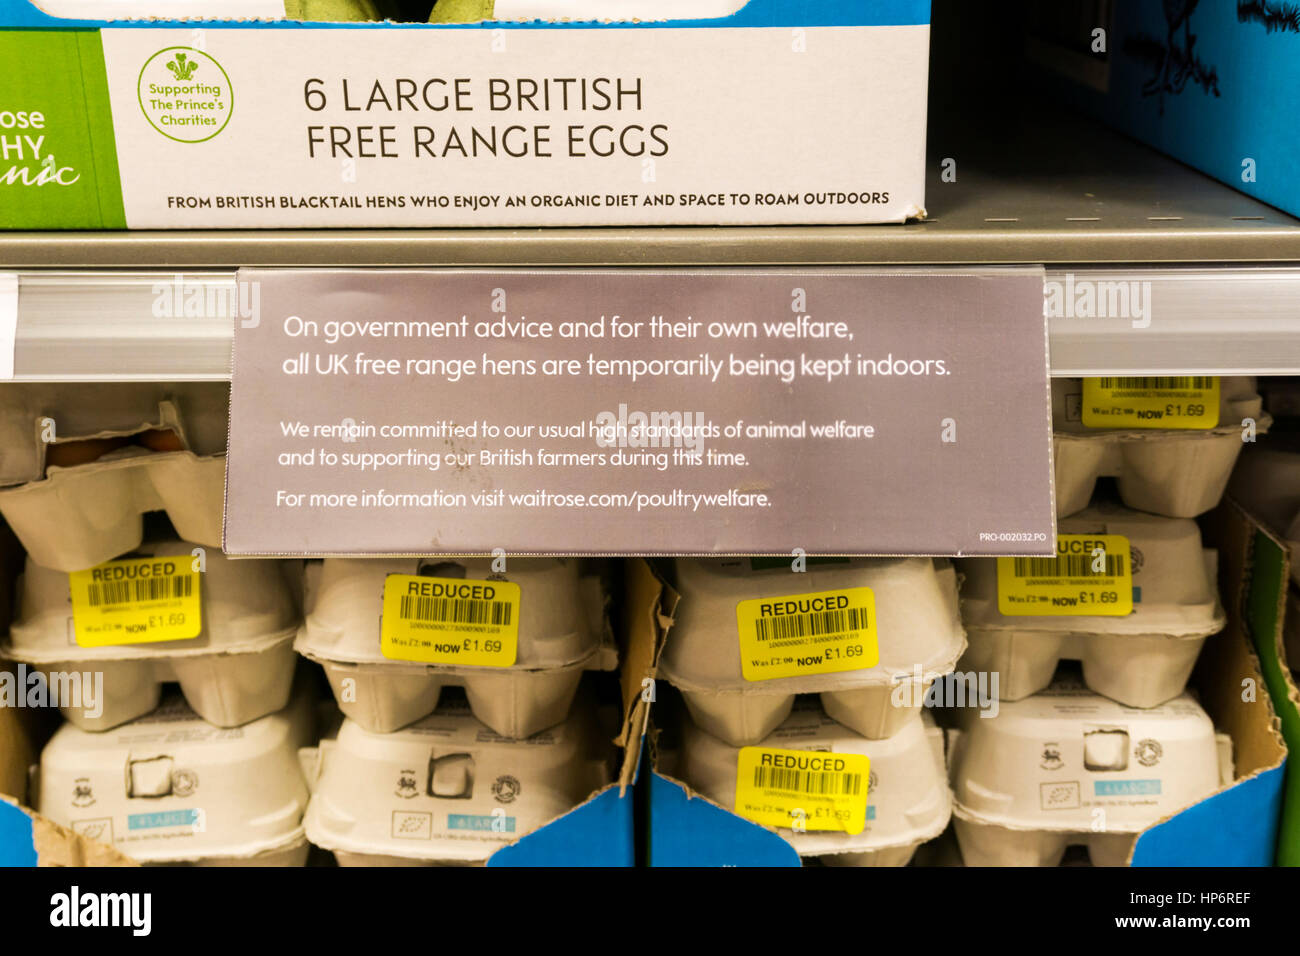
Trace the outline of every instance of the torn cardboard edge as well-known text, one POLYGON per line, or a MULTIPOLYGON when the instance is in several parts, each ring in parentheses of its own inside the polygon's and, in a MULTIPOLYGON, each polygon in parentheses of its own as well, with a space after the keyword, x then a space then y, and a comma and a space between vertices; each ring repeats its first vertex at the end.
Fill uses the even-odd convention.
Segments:
MULTIPOLYGON (((1235 791, 1239 793, 1269 772, 1283 768, 1288 764, 1288 748, 1282 733, 1282 721, 1266 688, 1261 697, 1259 685, 1265 681, 1264 667, 1245 622, 1245 601, 1253 582, 1253 540, 1255 533, 1269 534, 1230 498, 1204 519, 1206 543, 1219 551, 1219 587, 1228 620, 1223 631, 1207 640, 1189 683, 1218 730, 1232 737, 1235 779, 1202 801, 1158 821, 1140 834, 1126 861, 1132 866, 1149 846, 1161 840, 1160 829, 1177 826, 1179 815, 1235 791), (1255 692, 1251 700, 1243 700, 1247 687, 1255 692), (1224 680, 1224 675, 1242 675, 1238 681, 1224 680), (1263 711, 1253 705, 1263 703, 1263 711)), ((1288 695, 1292 702, 1298 700, 1296 686, 1287 675, 1288 695)))
MULTIPOLYGON (((1284 752, 1300 745, 1300 695, 1287 653, 1288 601, 1294 601, 1295 586, 1288 581, 1295 557, 1286 539, 1232 496, 1207 521, 1207 536, 1220 541, 1221 552, 1243 570, 1236 590, 1224 592, 1231 628, 1236 628, 1253 647, 1252 654, 1267 686, 1274 723, 1283 738, 1284 752)), ((1300 865, 1300 762, 1287 761, 1285 795, 1277 838, 1277 865, 1300 865)))

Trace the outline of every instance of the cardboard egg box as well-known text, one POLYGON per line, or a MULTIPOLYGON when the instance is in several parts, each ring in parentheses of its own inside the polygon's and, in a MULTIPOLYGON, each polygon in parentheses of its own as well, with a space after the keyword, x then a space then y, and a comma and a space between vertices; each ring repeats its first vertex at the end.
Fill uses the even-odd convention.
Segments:
POLYGON ((1129 708, 1089 691, 1079 680, 1061 679, 1035 695, 1003 705, 991 720, 970 712, 963 713, 960 727, 949 734, 949 763, 955 797, 954 826, 966 866, 1058 866, 1068 846, 1086 845, 1093 865, 1123 865, 1129 858, 1138 835, 1151 825, 1207 797, 1233 780, 1230 736, 1216 734, 1212 721, 1191 695, 1184 694, 1151 709, 1129 708))
POLYGON ((1223 377, 1220 381, 1220 407, 1216 427, 1198 430, 1137 428, 1086 428, 1080 414, 1082 379, 1052 379, 1053 442, 1057 512, 1061 517, 1073 514, 1088 506, 1099 478, 1116 477, 1121 499, 1131 508, 1172 517, 1195 517, 1217 506, 1243 446, 1244 420, 1252 420, 1255 434, 1266 433, 1273 419, 1265 412, 1253 377, 1223 377))
MULTIPOLYGON (((567 807, 551 818, 530 811, 527 834, 519 816, 509 838, 482 844, 488 851, 461 862, 503 866, 632 866, 636 858, 632 800, 651 695, 650 664, 653 646, 631 622, 639 619, 645 604, 644 582, 624 581, 616 573, 612 579, 621 665, 617 674, 588 673, 600 706, 608 713, 609 700, 621 715, 612 727, 602 725, 590 740, 597 764, 610 767, 602 782, 592 783, 584 776, 585 793, 566 790, 567 807)), ((60 724, 58 714, 49 707, 0 706, 0 865, 131 865, 130 849, 102 844, 31 809, 37 795, 27 787, 28 766, 38 761, 41 750, 60 724)), ((384 748, 383 735, 369 734, 354 723, 346 738, 360 743, 361 759, 378 759, 384 748)), ((487 799, 495 807, 509 808, 491 789, 501 772, 490 777, 475 776, 475 799, 487 799)), ((21 569, 21 554, 12 546, 0 549, 0 568, 11 582, 21 569)), ((17 665, 0 662, 0 695, 15 687, 17 665)), ((360 855, 396 857, 389 846, 352 847, 360 855)), ((397 806, 407 806, 407 798, 398 794, 398 777, 395 772, 386 796, 397 806)), ((475 721, 474 740, 506 740, 475 721)), ((503 743, 496 752, 515 753, 530 746, 526 740, 503 743)), ((439 813, 456 814, 466 798, 446 799, 439 813)), ((438 790, 458 761, 439 764, 438 790)), ((315 782, 315 770, 338 766, 327 757, 319 763, 308 762, 315 782)), ((458 862, 437 851, 423 855, 443 864, 458 862)), ((376 804, 391 826, 392 807, 376 804)), ((414 737, 431 743, 435 735, 411 731, 414 737)), ((505 782, 497 790, 508 802, 511 788, 505 782)), ((440 823, 442 834, 453 832, 446 817, 440 823)), ((412 862, 421 855, 411 848, 403 858, 412 862)), ((422 762, 418 768, 393 768, 426 771, 435 765, 422 762)), ((434 758, 432 747, 425 752, 426 762, 434 758)), ((427 775, 417 789, 426 792, 427 775)), ((446 702, 452 705, 457 695, 453 691, 446 702)), ((432 835, 432 827, 416 836, 432 835)))
MULTIPOLYGON (((865 825, 856 833, 778 827, 773 831, 792 846, 801 859, 833 866, 906 866, 921 845, 939 836, 949 824, 953 805, 944 767, 944 733, 927 713, 909 722, 892 737, 870 740, 827 716, 814 696, 801 698, 785 721, 758 746, 817 754, 861 754, 869 757, 869 788, 865 825)), ((722 811, 734 812, 738 798, 738 758, 741 750, 700 729, 683 714, 677 715, 675 752, 669 755, 663 735, 659 739, 659 766, 722 811)))
MULTIPOLYGON (((607 599, 597 574, 582 571, 581 563, 573 559, 510 558, 504 574, 493 571, 494 559, 331 559, 309 566, 306 595, 306 617, 294 646, 300 654, 321 664, 342 711, 368 733, 391 733, 434 712, 444 686, 463 685, 476 718, 506 737, 526 737, 564 721, 583 674, 589 670, 614 670, 618 656, 606 612, 607 599), (394 575, 490 585, 500 581, 519 586, 516 658, 507 666, 423 662, 386 656, 383 643, 386 582, 394 575)), ((474 628, 424 630, 455 646, 474 628)))
POLYGON ((428 24, 381 20, 394 12, 378 0, 0 0, 0 56, 11 68, 0 75, 6 149, 0 162, 0 229, 408 228, 839 224, 900 222, 925 216, 925 154, 930 22, 930 0, 824 0, 704 0, 466 4, 440 0, 428 24), (37 79, 46 74, 77 79, 54 87, 37 79), (772 109, 774 91, 799 110, 772 109), (502 73, 500 53, 508 51, 511 69, 502 73))
MULTIPOLYGON (((1279 824, 1288 753, 1259 660, 1253 650, 1242 614, 1245 604, 1242 598, 1252 581, 1247 542, 1254 531, 1247 517, 1225 505, 1213 516, 1224 528, 1213 540, 1223 556, 1218 568, 1228 625, 1205 642, 1189 684, 1217 731, 1232 738, 1233 777, 1199 800, 1148 825, 1133 837, 1127 864, 1135 866, 1271 866, 1281 840, 1294 839, 1294 827, 1284 831, 1279 824)), ((780 833, 736 815, 685 782, 670 735, 675 722, 655 704, 648 739, 650 770, 647 781, 649 810, 648 857, 651 866, 797 866, 803 863, 798 853, 780 833)), ((661 649, 671 633, 682 598, 644 563, 636 573, 643 577, 641 628, 661 649)))
POLYGON ((288 707, 230 731, 206 723, 176 694, 148 714, 105 733, 90 733, 66 722, 47 743, 31 773, 30 789, 37 812, 57 826, 147 864, 226 866, 302 866, 309 850, 302 822, 308 796, 298 753, 314 736, 311 696, 301 689, 288 707))
POLYGON ((512 739, 497 735, 475 718, 466 698, 448 695, 431 715, 392 733, 369 732, 352 720, 344 720, 336 735, 302 752, 313 794, 304 825, 312 844, 332 852, 341 866, 483 865, 498 850, 574 810, 592 794, 609 785, 617 772, 609 742, 611 710, 598 708, 590 696, 580 699, 563 722, 528 738, 512 739))
POLYGON ((1129 554, 1121 556, 1131 567, 1133 612, 1123 616, 1071 613, 1016 616, 1001 613, 998 583, 1009 559, 968 559, 958 562, 963 576, 962 611, 969 645, 958 669, 999 673, 998 693, 1003 700, 1018 700, 1046 688, 1062 659, 1083 661, 1083 680, 1091 689, 1133 707, 1154 707, 1181 694, 1206 638, 1222 629, 1226 617, 1217 593, 1217 552, 1202 547, 1201 533, 1194 520, 1158 517, 1103 502, 1058 522, 1059 534, 1123 535, 1129 542, 1129 554))
MULTIPOLYGON (((952 670, 966 645, 957 608, 956 575, 950 563, 926 558, 811 560, 805 572, 793 573, 789 563, 743 558, 681 559, 675 562, 675 593, 681 596, 660 662, 661 675, 681 691, 693 719, 701 728, 735 747, 763 741, 790 713, 797 693, 819 693, 827 715, 871 740, 890 736, 919 715, 928 684, 952 670), (767 634, 768 618, 763 599, 799 610, 811 598, 840 595, 851 589, 870 589, 871 607, 861 606, 868 618, 860 626, 873 628, 876 660, 868 666, 851 667, 856 658, 844 658, 842 668, 828 672, 815 663, 807 672, 768 678, 766 671, 752 672, 743 640, 757 626, 763 644, 778 646, 767 634), (738 620, 739 602, 759 602, 759 620, 738 620), (910 692, 904 697, 896 692, 905 681, 910 692)), ((825 641, 786 642, 795 661, 818 660, 829 653, 825 641)), ((811 628, 833 611, 818 611, 813 609, 782 616, 811 628)))
MULTIPOLYGON (((158 706, 164 682, 178 681, 185 699, 200 718, 219 727, 236 727, 282 709, 288 701, 297 659, 292 644, 300 618, 291 583, 295 562, 269 560, 234 561, 212 548, 202 558, 203 571, 188 577, 187 594, 197 583, 200 624, 194 637, 139 643, 128 629, 118 630, 108 643, 97 644, 78 628, 68 573, 38 566, 29 556, 16 588, 16 613, 8 634, 0 639, 0 655, 22 664, 22 673, 37 672, 64 695, 56 702, 62 715, 81 730, 102 732, 147 714, 158 706), (81 699, 65 700, 74 679, 81 699)), ((130 556, 151 559, 159 583, 186 582, 186 574, 198 560, 193 542, 158 539, 141 545, 130 556)), ((87 586, 106 594, 109 586, 93 583, 87 586)))
POLYGON ((101 417, 83 402, 79 413, 70 411, 79 401, 71 391, 52 400, 8 391, 0 393, 0 401, 12 400, 17 409, 0 415, 10 427, 25 419, 26 431, 12 446, 23 450, 5 460, 5 476, 16 483, 0 489, 0 512, 39 566, 66 572, 88 569, 137 548, 143 539, 143 514, 164 510, 181 537, 204 547, 220 550, 225 482, 224 424, 219 432, 215 421, 226 416, 226 394, 194 385, 159 398, 151 385, 124 396, 101 417), (30 415, 29 408, 34 401, 49 410, 30 415), (193 440, 187 425, 191 419, 196 423, 193 440))

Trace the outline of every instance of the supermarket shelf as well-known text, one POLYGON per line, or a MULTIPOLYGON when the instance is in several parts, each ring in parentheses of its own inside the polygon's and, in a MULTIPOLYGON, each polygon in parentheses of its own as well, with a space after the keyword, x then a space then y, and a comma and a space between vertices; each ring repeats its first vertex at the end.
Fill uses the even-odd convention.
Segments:
MULTIPOLYGON (((1300 374, 1300 266, 1198 267, 1048 269, 1046 281, 1059 283, 1062 294, 1091 282, 1099 300, 1109 300, 1111 292, 1131 296, 1129 314, 1118 318, 1048 317, 1052 375, 1060 376, 1175 373, 1300 374)), ((235 272, 63 272, 46 270, 20 273, 18 325, 15 346, 15 379, 22 381, 195 381, 228 379, 238 290, 235 272), (184 303, 202 303, 204 307, 187 310, 184 303)))
POLYGON ((985 126, 969 133, 932 133, 928 221, 892 226, 398 230, 326 230, 50 233, 0 233, 0 269, 148 268, 153 269, 234 268, 245 265, 300 267, 361 266, 672 266, 1044 263, 1057 265, 1300 262, 1300 221, 1089 121, 1062 116, 1058 110, 1036 115, 1008 133, 985 126), (942 182, 939 165, 944 157, 956 158, 956 182, 942 182))

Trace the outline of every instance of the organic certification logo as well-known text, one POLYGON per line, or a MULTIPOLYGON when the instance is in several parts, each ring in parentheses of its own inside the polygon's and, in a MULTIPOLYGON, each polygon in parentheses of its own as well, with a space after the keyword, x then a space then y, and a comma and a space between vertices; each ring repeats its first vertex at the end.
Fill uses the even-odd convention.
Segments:
POLYGON ((177 142, 196 143, 208 140, 219 134, 229 122, 233 108, 233 91, 229 77, 217 61, 202 51, 187 47, 169 47, 157 52, 146 61, 138 78, 138 100, 144 116, 158 132, 177 142))

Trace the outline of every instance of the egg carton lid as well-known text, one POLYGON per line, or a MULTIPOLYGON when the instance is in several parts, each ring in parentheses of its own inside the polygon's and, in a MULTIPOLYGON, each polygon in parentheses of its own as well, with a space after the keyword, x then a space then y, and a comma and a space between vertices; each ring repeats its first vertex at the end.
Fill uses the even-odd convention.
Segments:
MULTIPOLYGON (((943 733, 927 710, 892 737, 868 740, 831 719, 813 699, 801 699, 785 721, 756 747, 836 753, 864 754, 870 758, 871 777, 895 778, 901 774, 930 774, 939 799, 911 825, 882 836, 877 828, 882 820, 896 820, 906 817, 906 808, 877 815, 873 826, 858 834, 812 830, 796 833, 786 828, 770 828, 793 846, 800 856, 818 856, 885 849, 911 845, 934 838, 947 827, 953 801, 943 769, 943 733)), ((723 788, 698 789, 688 781, 682 781, 695 795, 729 812, 733 812, 737 759, 742 748, 731 746, 686 721, 677 765, 681 769, 701 759, 723 773, 733 800, 723 803, 716 798, 723 788)), ((890 797, 899 790, 891 784, 890 797)))
MULTIPOLYGON (((1227 734, 1217 734, 1210 718, 1190 692, 1152 708, 1131 708, 1089 690, 1074 676, 1059 678, 1042 692, 1015 702, 1001 701, 995 718, 982 717, 968 710, 960 712, 958 726, 948 732, 949 769, 955 794, 954 813, 962 819, 1023 831, 1077 832, 1089 829, 1091 819, 1070 818, 1065 810, 1037 809, 1031 819, 1008 812, 984 812, 963 803, 963 768, 972 735, 996 735, 997 744, 990 743, 991 751, 1014 763, 1017 743, 1037 761, 1045 741, 1060 743, 1078 738, 1080 753, 1086 757, 1086 733, 1124 733, 1126 750, 1133 743, 1155 741, 1166 761, 1174 747, 1203 743, 1213 748, 1216 769, 1214 786, 1194 799, 1200 799, 1233 780, 1232 741, 1227 734)), ((1123 796, 1127 787, 1148 786, 1150 777, 1165 780, 1169 768, 1153 769, 1157 764, 1132 766, 1126 754, 1123 775, 1106 770, 1074 770, 1071 775, 1037 782, 1078 787, 1089 780, 1112 784, 1116 795, 1123 796)), ((1108 832, 1138 833, 1194 801, 1164 800, 1143 818, 1143 809, 1105 807, 1108 832)), ((1072 808, 1085 816, 1091 809, 1083 804, 1072 808)), ((1008 795, 1006 802, 1010 808, 1015 800, 1008 795)), ((1144 797, 1141 787, 1133 792, 1144 797)))
MULTIPOLYGON (((29 559, 17 585, 18 605, 9 634, 0 639, 0 654, 32 664, 96 660, 149 660, 167 657, 188 657, 257 652, 292 638, 297 631, 297 614, 283 562, 274 560, 237 561, 227 558, 217 548, 204 548, 200 587, 203 626, 197 637, 180 640, 83 648, 76 641, 68 574, 39 566, 29 559)), ((130 557, 177 557, 188 563, 195 561, 195 543, 176 540, 152 540, 141 545, 130 557)))
MULTIPOLYGON (((761 697, 891 685, 915 678, 918 667, 925 681, 952 671, 967 646, 958 606, 956 573, 950 562, 923 558, 880 558, 810 559, 806 571, 792 574, 787 561, 776 567, 755 569, 751 558, 680 559, 676 562, 678 603, 659 664, 659 674, 683 691, 761 697), (929 610, 934 627, 917 626, 921 636, 891 649, 891 641, 879 638, 881 661, 873 668, 747 682, 741 670, 736 604, 746 600, 827 591, 854 587, 887 588, 930 588, 934 599, 929 610), (726 670, 729 675, 711 680, 704 672, 726 670), (711 616, 717 623, 702 623, 711 616)), ((895 599, 896 609, 883 616, 914 612, 916 600, 895 599)), ((877 621, 882 617, 880 600, 876 602, 877 621)))
POLYGON ((582 666, 594 670, 611 670, 617 667, 617 646, 606 615, 607 601, 597 575, 579 576, 579 563, 567 558, 509 558, 505 575, 493 572, 493 558, 429 558, 381 559, 328 558, 308 565, 305 577, 306 616, 296 635, 295 648, 300 654, 318 662, 368 665, 406 672, 413 668, 426 668, 449 674, 474 674, 483 668, 388 659, 381 654, 380 634, 384 582, 389 574, 417 574, 422 568, 433 569, 440 565, 454 565, 467 581, 507 581, 521 586, 518 658, 514 666, 500 670, 547 670, 582 666), (541 628, 554 619, 569 629, 547 640, 535 639, 541 628), (559 645, 553 654, 551 644, 559 645))
POLYGON ((604 743, 596 729, 591 698, 580 697, 569 717, 562 723, 529 738, 513 739, 500 736, 475 719, 462 697, 443 700, 434 714, 388 735, 370 732, 345 718, 333 738, 322 740, 319 747, 300 751, 313 796, 305 820, 309 840, 324 849, 431 861, 476 862, 574 809, 612 779, 607 760, 595 752, 604 743), (434 757, 473 761, 475 776, 485 769, 510 779, 518 795, 507 804, 491 797, 456 799, 421 792, 416 777, 429 773, 428 786, 433 787, 434 757), (472 827, 466 839, 449 831, 450 822, 435 826, 435 818, 454 813, 476 820, 495 810, 514 815, 523 825, 498 838, 474 839, 472 827), (409 766, 413 771, 409 790, 390 800, 390 790, 365 790, 380 778, 376 766, 409 766), (353 825, 332 823, 325 802, 365 815, 364 804, 374 803, 373 814, 353 825), (391 832, 400 815, 408 815, 423 827, 423 839, 406 839, 391 832), (551 797, 549 806, 539 806, 538 791, 551 797), (334 775, 328 769, 341 764, 351 772, 334 775))
MULTIPOLYGON (((221 813, 207 812, 204 819, 214 825, 194 832, 197 839, 188 844, 166 839, 156 844, 117 842, 115 848, 141 861, 182 863, 217 857, 244 858, 287 847, 306 838, 301 821, 307 794, 296 752, 310 740, 313 718, 310 694, 300 687, 287 708, 234 729, 214 727, 198 717, 179 694, 169 695, 159 707, 147 715, 106 732, 87 732, 65 722, 41 751, 40 762, 29 769, 31 793, 40 795, 45 787, 71 793, 78 778, 112 775, 123 783, 118 790, 99 788, 84 815, 122 825, 133 815, 193 814, 203 801, 198 797, 175 804, 178 767, 201 787, 212 780, 221 780, 221 813), (274 827, 258 838, 249 839, 246 826, 231 823, 232 817, 245 824, 254 820, 271 820, 296 800, 301 804, 296 817, 283 818, 286 826, 274 827), (132 796, 127 790, 133 786, 165 785, 170 781, 168 797, 132 796), (267 772, 267 760, 275 761, 277 751, 282 751, 284 774, 279 778, 267 772)), ((37 812, 83 834, 82 821, 67 820, 61 810, 38 799, 37 812)))
POLYGON ((1040 616, 1007 616, 998 611, 997 586, 998 558, 969 559, 960 564, 964 579, 961 596, 963 622, 971 630, 1033 631, 1069 634, 1117 634, 1199 639, 1219 632, 1227 621, 1216 589, 1217 551, 1202 548, 1199 528, 1193 519, 1161 517, 1106 503, 1096 505, 1058 521, 1058 534, 1098 534, 1125 535, 1135 551, 1148 552, 1154 547, 1177 547, 1181 566, 1171 567, 1145 559, 1140 573, 1144 579, 1142 601, 1135 602, 1133 613, 1124 616, 1084 615, 1040 616), (1187 600, 1178 602, 1152 600, 1153 584, 1171 585, 1184 591, 1191 575, 1199 578, 1199 584, 1187 600))

